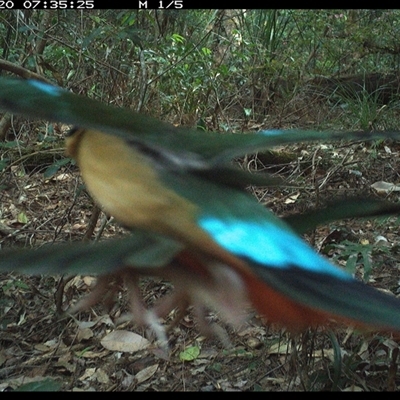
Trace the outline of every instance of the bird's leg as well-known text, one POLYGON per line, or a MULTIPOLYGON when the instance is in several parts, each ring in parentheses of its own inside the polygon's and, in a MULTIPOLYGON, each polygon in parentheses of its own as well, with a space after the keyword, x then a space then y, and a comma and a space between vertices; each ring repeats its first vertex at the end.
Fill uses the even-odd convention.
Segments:
POLYGON ((166 350, 168 341, 165 331, 165 329, 159 320, 159 316, 152 310, 147 309, 143 303, 139 285, 139 275, 132 269, 128 267, 124 272, 124 281, 129 297, 130 309, 131 313, 123 317, 132 320, 140 326, 149 326, 151 330, 155 335, 161 346, 166 350))
POLYGON ((160 343, 166 350, 167 336, 166 332, 176 326, 186 313, 188 307, 192 305, 195 318, 201 333, 207 336, 215 336, 226 346, 231 345, 226 331, 219 325, 208 321, 207 314, 210 309, 216 310, 223 321, 232 324, 237 325, 243 321, 244 311, 247 305, 247 295, 241 277, 224 264, 213 262, 207 259, 196 258, 192 263, 192 257, 186 256, 175 259, 168 265, 159 269, 128 266, 120 269, 113 273, 99 276, 96 285, 90 294, 81 300, 74 306, 70 308, 69 313, 75 313, 91 307, 100 302, 105 301, 108 305, 112 305, 117 292, 123 284, 126 287, 130 306, 130 312, 121 316, 115 324, 133 320, 137 325, 150 327, 160 343), (143 302, 139 282, 141 276, 154 276, 156 275, 170 281, 174 287, 174 291, 169 295, 158 300, 154 306, 149 310, 143 302), (165 326, 160 322, 160 318, 165 318, 175 309, 179 309, 169 326, 165 326))
POLYGON ((209 337, 215 337, 225 346, 223 347, 229 348, 233 346, 229 338, 227 331, 220 325, 214 322, 207 320, 207 315, 209 310, 201 304, 194 305, 193 311, 200 331, 204 336, 209 337))
POLYGON ((67 310, 67 313, 72 314, 82 311, 94 306, 102 301, 109 307, 113 305, 115 301, 115 297, 123 281, 118 273, 112 273, 98 276, 97 281, 95 286, 90 293, 67 310))
POLYGON ((163 269, 162 275, 172 283, 175 289, 168 299, 161 298, 153 310, 160 317, 164 317, 175 308, 180 309, 168 328, 168 330, 177 324, 185 315, 187 307, 192 305, 195 318, 201 333, 206 336, 215 336, 227 347, 231 346, 226 330, 221 326, 208 320, 207 315, 210 309, 216 310, 223 321, 236 325, 242 323, 246 314, 245 310, 248 304, 247 297, 240 277, 224 265, 207 260, 194 264, 182 263, 175 259, 175 262, 163 269))
POLYGON ((164 318, 175 309, 177 308, 178 310, 177 314, 173 317, 172 322, 168 325, 167 330, 171 330, 182 319, 186 313, 187 309, 190 304, 190 296, 183 290, 176 288, 172 293, 158 300, 158 302, 154 305, 153 310, 159 318, 164 318))

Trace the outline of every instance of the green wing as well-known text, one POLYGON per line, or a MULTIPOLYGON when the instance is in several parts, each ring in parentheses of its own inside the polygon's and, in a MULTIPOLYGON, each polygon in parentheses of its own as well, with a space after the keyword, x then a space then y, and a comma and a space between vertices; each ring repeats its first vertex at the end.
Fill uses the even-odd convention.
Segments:
POLYGON ((83 128, 92 128, 125 138, 133 137, 138 140, 155 149, 166 150, 183 159, 192 158, 212 164, 218 164, 231 161, 234 157, 279 145, 310 141, 353 140, 370 140, 380 138, 400 139, 400 131, 390 131, 370 133, 362 132, 320 132, 313 130, 267 130, 256 133, 248 133, 244 134, 200 132, 196 130, 187 128, 177 128, 172 125, 158 120, 149 116, 110 106, 83 96, 79 96, 58 87, 32 80, 20 80, 5 78, 0 78, 0 109, 34 118, 56 121, 79 126, 83 128))
POLYGON ((163 267, 169 263, 183 248, 180 244, 163 236, 138 230, 132 230, 131 234, 125 238, 102 241, 92 244, 76 243, 61 245, 46 245, 36 250, 5 250, 1 252, 0 263, 0 271, 7 272, 15 271, 21 273, 37 275, 42 274, 65 274, 69 275, 80 274, 89 274, 96 275, 114 272, 121 267, 130 266, 140 271, 144 269, 154 269, 163 267))

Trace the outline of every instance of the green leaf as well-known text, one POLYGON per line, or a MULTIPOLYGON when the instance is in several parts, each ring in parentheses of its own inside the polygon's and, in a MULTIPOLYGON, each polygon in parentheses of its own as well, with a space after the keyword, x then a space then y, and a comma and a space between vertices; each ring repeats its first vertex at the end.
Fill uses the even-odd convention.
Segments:
POLYGON ((171 37, 172 41, 178 43, 184 43, 185 39, 184 37, 178 34, 172 34, 171 37))
POLYGON ((29 287, 25 282, 18 280, 14 280, 12 281, 11 281, 2 286, 2 288, 1 288, 4 294, 7 294, 11 289, 20 288, 18 289, 28 290, 29 288, 29 287))
POLYGON ((24 212, 20 212, 17 217, 17 221, 20 223, 25 224, 28 222, 28 219, 25 213, 24 212))
POLYGON ((51 379, 45 379, 45 380, 34 382, 32 382, 22 385, 15 390, 17 392, 50 392, 59 391, 62 385, 61 383, 55 380, 51 379))
POLYGON ((5 142, 1 142, 0 144, 0 148, 4 148, 9 149, 17 148, 19 145, 18 141, 14 140, 14 141, 5 142))
POLYGON ((200 348, 197 346, 190 346, 192 347, 187 347, 184 351, 180 352, 179 357, 181 361, 192 361, 196 359, 197 359, 200 354, 200 348))
POLYGON ((71 159, 69 158, 64 158, 60 160, 58 160, 47 168, 44 172, 44 178, 48 179, 55 175, 61 167, 62 167, 68 164, 69 163, 71 163, 71 159))
POLYGON ((0 160, 0 172, 6 168, 8 164, 9 160, 10 159, 2 159, 4 160, 0 160))

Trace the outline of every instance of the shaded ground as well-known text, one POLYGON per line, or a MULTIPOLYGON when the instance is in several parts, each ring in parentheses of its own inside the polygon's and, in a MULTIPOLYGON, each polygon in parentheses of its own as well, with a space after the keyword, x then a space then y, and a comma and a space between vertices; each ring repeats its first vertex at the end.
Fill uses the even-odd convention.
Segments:
MULTIPOLYGON (((47 381, 40 389, 85 390, 209 391, 360 390, 397 390, 400 385, 400 374, 397 370, 398 342, 389 336, 374 334, 362 336, 350 328, 334 327, 330 330, 311 330, 293 339, 283 330, 267 327, 254 312, 239 330, 226 329, 233 347, 226 349, 217 340, 200 337, 190 312, 170 333, 170 352, 167 356, 153 341, 146 349, 126 351, 129 347, 141 344, 130 334, 134 332, 145 338, 149 334, 129 323, 114 324, 127 307, 125 293, 121 291, 116 306, 108 313, 100 305, 73 318, 58 320, 57 305, 64 309, 89 292, 93 277, 77 276, 60 286, 60 277, 30 277, 13 274, 1 274, 0 282, 0 391, 11 390, 33 381, 47 381)), ((62 167, 49 179, 44 178, 44 166, 62 158, 62 141, 24 144, 37 146, 37 154, 51 154, 50 162, 38 162, 31 154, 26 156, 20 151, 10 150, 11 166, 0 175, 0 243, 3 249, 10 247, 39 246, 45 243, 83 239, 93 210, 92 201, 82 189, 77 169, 70 164, 62 167)), ((288 187, 253 191, 260 200, 280 215, 305 211, 337 196, 350 195, 379 196, 369 185, 379 181, 398 183, 399 146, 395 143, 353 144, 302 145, 280 150, 284 162, 261 155, 240 160, 243 166, 276 173, 288 180, 288 187)), ((398 220, 394 217, 371 221, 349 220, 321 227, 307 238, 318 250, 327 254, 343 267, 349 266, 357 253, 357 276, 368 280, 369 284, 397 295, 399 287, 399 263, 398 220), (373 267, 369 270, 366 256, 373 267)), ((169 283, 161 280, 144 279, 142 283, 143 296, 148 305, 171 290, 169 283)), ((112 220, 105 225, 102 238, 125 234, 112 220)), ((379 194, 397 202, 397 194, 383 191, 379 194)), ((103 215, 97 223, 95 235, 106 221, 103 215)), ((209 318, 218 322, 218 315, 211 314, 209 318)), ((61 134, 53 136, 61 140, 61 134)))

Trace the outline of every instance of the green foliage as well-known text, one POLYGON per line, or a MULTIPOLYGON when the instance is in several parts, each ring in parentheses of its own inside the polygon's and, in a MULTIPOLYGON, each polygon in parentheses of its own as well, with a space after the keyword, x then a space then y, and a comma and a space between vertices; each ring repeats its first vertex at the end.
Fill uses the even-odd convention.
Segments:
MULTIPOLYGON (((7 159, 2 159, 4 160, 0 160, 0 172, 2 172, 8 165, 9 160, 7 159)), ((0 187, 1 189, 1 185, 0 187)))
POLYGON ((6 294, 11 290, 17 289, 28 290, 29 288, 29 286, 24 282, 20 280, 13 280, 6 284, 1 287, 1 288, 4 294, 6 294))
POLYGON ((376 252, 387 254, 391 253, 389 247, 381 246, 377 247, 377 245, 371 244, 367 244, 355 243, 347 240, 343 240, 339 245, 332 246, 340 249, 340 254, 334 257, 335 260, 346 260, 345 268, 349 273, 354 274, 357 272, 357 267, 362 265, 363 269, 363 281, 368 282, 370 276, 372 271, 371 255, 378 253, 376 252))
POLYGON ((51 392, 58 391, 61 389, 62 383, 56 380, 52 379, 44 379, 44 380, 32 382, 19 386, 15 391, 18 392, 51 392))
POLYGON ((55 175, 59 170, 62 167, 70 163, 75 163, 69 158, 65 158, 58 160, 47 168, 44 172, 44 178, 48 179, 55 175))
MULTIPOLYGON (((399 10, 276 10, 271 9, 245 10, 218 10, 99 10, 81 14, 74 10, 61 10, 57 12, 36 10, 20 21, 16 13, 7 10, 0 17, 0 30, 12 45, 7 50, 5 59, 18 64, 24 57, 24 65, 65 87, 120 106, 127 106, 163 117, 176 123, 194 125, 198 118, 212 117, 215 123, 224 123, 231 114, 246 112, 248 120, 263 120, 267 114, 276 115, 276 100, 290 102, 308 80, 316 76, 338 76, 376 71, 384 72, 397 69, 397 39, 399 31, 399 10), (31 51, 43 39, 42 51, 39 55, 31 51), (10 30, 10 24, 16 28, 10 30)), ((345 102, 353 117, 349 124, 358 124, 364 129, 374 127, 376 116, 384 118, 379 107, 374 107, 374 95, 364 93, 352 104, 345 102)))
POLYGON ((350 125, 354 129, 360 129, 366 131, 370 131, 375 129, 379 129, 382 125, 381 120, 386 118, 382 112, 386 106, 382 104, 380 93, 382 89, 375 90, 371 94, 364 86, 360 88, 343 88, 340 94, 336 93, 332 96, 338 98, 338 102, 344 111, 350 125))

